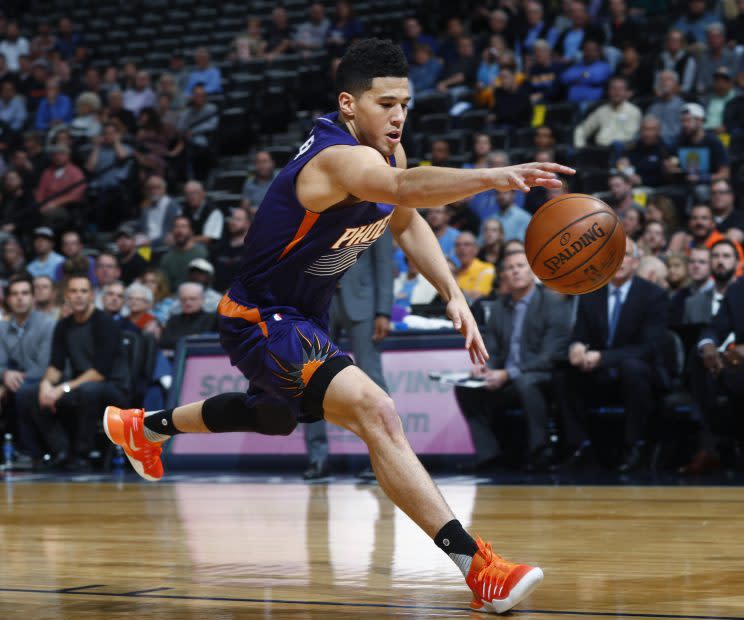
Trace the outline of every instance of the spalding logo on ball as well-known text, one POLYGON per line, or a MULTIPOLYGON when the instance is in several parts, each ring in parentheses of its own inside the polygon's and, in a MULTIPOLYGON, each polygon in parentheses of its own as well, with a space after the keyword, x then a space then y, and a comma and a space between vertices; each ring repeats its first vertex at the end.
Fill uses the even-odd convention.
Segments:
POLYGON ((549 201, 539 208, 530 222, 525 235, 525 252, 534 273, 546 286, 564 294, 581 294, 590 292, 602 287, 610 281, 624 259, 626 246, 626 239, 623 227, 615 212, 604 202, 592 196, 581 194, 564 194, 549 201))

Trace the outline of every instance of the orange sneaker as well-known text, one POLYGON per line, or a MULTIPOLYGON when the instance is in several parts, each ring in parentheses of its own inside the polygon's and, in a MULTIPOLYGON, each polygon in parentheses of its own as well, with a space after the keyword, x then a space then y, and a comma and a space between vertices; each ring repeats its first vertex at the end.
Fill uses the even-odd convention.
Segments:
POLYGON ((502 613, 506 612, 527 597, 539 584, 543 579, 543 573, 540 568, 508 562, 492 551, 491 543, 485 543, 477 536, 478 551, 474 557, 466 581, 473 593, 474 599, 470 605, 472 609, 502 613))
POLYGON ((136 472, 147 481, 157 481, 161 479, 164 472, 160 456, 162 451, 162 442, 152 442, 145 438, 144 431, 144 409, 122 409, 109 405, 104 412, 103 421, 103 426, 107 436, 114 443, 121 446, 136 472))

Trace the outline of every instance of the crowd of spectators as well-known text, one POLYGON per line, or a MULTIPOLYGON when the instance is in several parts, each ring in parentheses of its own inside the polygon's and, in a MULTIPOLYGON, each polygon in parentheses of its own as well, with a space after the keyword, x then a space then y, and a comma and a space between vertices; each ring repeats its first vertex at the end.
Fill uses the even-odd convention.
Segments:
MULTIPOLYGON (((51 391, 63 375, 38 369, 37 360, 15 359, 12 344, 32 318, 34 335, 74 317, 87 321, 101 313, 123 330, 171 352, 182 336, 215 330, 215 307, 238 267, 242 241, 273 178, 302 141, 309 120, 333 107, 331 77, 341 55, 355 38, 382 34, 397 39, 410 63, 411 107, 404 139, 410 165, 473 167, 500 166, 529 159, 574 164, 580 173, 560 189, 523 192, 486 191, 462 203, 435 207, 425 213, 459 284, 488 330, 491 305, 517 308, 521 241, 533 213, 548 199, 569 191, 595 193, 616 210, 631 241, 626 280, 650 282, 655 294, 653 339, 641 322, 617 330, 631 342, 610 353, 612 338, 588 332, 591 297, 573 304, 560 339, 571 367, 611 383, 630 420, 624 464, 628 469, 647 462, 653 412, 624 399, 626 383, 657 364, 667 329, 676 330, 689 361, 682 374, 694 385, 695 411, 703 431, 691 472, 717 466, 719 427, 710 418, 722 395, 736 395, 737 381, 723 380, 736 364, 735 352, 716 357, 706 342, 706 357, 693 354, 704 337, 721 346, 721 331, 707 333, 721 307, 730 308, 732 332, 743 308, 727 301, 744 269, 744 207, 736 197, 744 179, 744 9, 742 2, 614 0, 604 3, 570 0, 560 3, 498 1, 370 3, 341 1, 266 7, 193 8, 192 14, 156 2, 141 15, 118 15, 110 2, 86 11, 0 16, 0 277, 6 284, 2 331, 6 357, 3 386, 4 410, 41 384, 47 409, 73 399, 51 391), (93 26, 109 17, 112 41, 93 26), (261 101, 260 123, 249 121, 261 101)), ((394 249, 394 315, 397 320, 422 308, 435 313, 438 292, 394 249)), ((30 417, 36 424, 19 430, 29 456, 37 461, 45 447, 76 467, 85 467, 91 438, 43 444, 43 412, 30 417)), ((546 438, 544 407, 531 400, 529 464, 540 469, 558 460, 546 438)), ((73 392, 89 380, 107 380, 112 371, 92 349, 88 361, 97 375, 85 375, 85 358, 65 359, 60 336, 50 369, 64 360, 80 373, 66 384, 73 392)), ((562 411, 566 448, 574 464, 586 461, 588 441, 573 411, 562 411)), ((582 379, 566 371, 557 381, 576 390, 582 379)), ((513 373, 518 364, 503 369, 503 386, 518 387, 513 373)), ((467 415, 481 424, 506 402, 494 397, 494 412, 467 415)), ((671 388, 663 376, 648 389, 659 396, 671 388)), ((169 373, 163 364, 152 364, 150 383, 169 373)), ((493 443, 479 461, 490 462, 497 453, 493 443)), ((550 384, 542 374, 538 392, 550 384)), ((594 302, 615 307, 611 298, 594 302)))

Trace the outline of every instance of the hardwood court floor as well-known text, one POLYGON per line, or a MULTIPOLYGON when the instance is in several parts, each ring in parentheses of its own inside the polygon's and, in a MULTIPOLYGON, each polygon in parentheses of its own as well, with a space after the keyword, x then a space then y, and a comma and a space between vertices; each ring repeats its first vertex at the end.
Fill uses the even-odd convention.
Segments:
MULTIPOLYGON (((341 482, 328 485, 179 482, 162 483, 68 482, 0 484, 0 618, 25 620, 111 618, 147 619, 340 618, 487 618, 468 609, 469 595, 454 565, 374 487, 341 482)), ((547 579, 521 607, 515 618, 607 617, 709 619, 744 617, 744 494, 740 488, 598 487, 496 487, 443 481, 442 491, 463 522, 491 541, 505 556, 542 565, 547 579)))

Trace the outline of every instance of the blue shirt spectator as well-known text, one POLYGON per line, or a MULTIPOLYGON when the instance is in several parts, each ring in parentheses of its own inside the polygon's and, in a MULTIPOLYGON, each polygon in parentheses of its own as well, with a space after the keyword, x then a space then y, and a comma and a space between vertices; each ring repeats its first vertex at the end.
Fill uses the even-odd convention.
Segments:
POLYGON ((60 93, 60 88, 58 78, 50 78, 46 84, 46 96, 41 101, 37 110, 35 126, 38 131, 45 131, 54 125, 60 123, 68 123, 72 120, 74 111, 70 99, 65 95, 60 93))
POLYGON ((603 97, 606 85, 612 73, 611 65, 600 58, 600 46, 596 41, 588 40, 584 43, 582 60, 569 68, 561 74, 561 80, 568 89, 567 101, 579 103, 591 102, 599 100, 603 97))
POLYGON ((191 92, 196 85, 200 83, 204 85, 207 94, 213 94, 222 92, 221 77, 221 73, 218 67, 210 65, 210 60, 209 53, 206 48, 200 47, 196 51, 194 56, 197 68, 189 74, 189 78, 186 88, 186 92, 191 92))
POLYGON ((66 60, 73 58, 77 49, 84 46, 83 36, 79 33, 73 31, 73 24, 69 18, 61 18, 59 22, 55 46, 55 50, 59 52, 62 57, 66 60))
POLYGON ((508 241, 514 239, 524 241, 526 230, 531 218, 529 213, 515 204, 515 192, 511 191, 498 191, 496 195, 499 207, 499 212, 494 215, 500 222, 502 226, 504 234, 504 239, 508 241))
POLYGON ((0 89, 0 120, 8 124, 12 130, 17 132, 22 130, 27 117, 27 111, 24 99, 16 94, 16 87, 12 81, 6 80, 0 89))
POLYGON ((440 61, 433 57, 432 49, 427 44, 416 44, 414 50, 414 57, 409 69, 409 78, 414 86, 415 94, 420 95, 435 90, 442 71, 442 65, 440 61))
POLYGON ((55 281, 57 269, 65 261, 64 257, 53 250, 54 246, 55 236, 51 228, 47 227, 39 227, 34 230, 33 243, 33 247, 36 258, 27 265, 27 270, 33 277, 42 276, 46 276, 55 281))
POLYGON ((673 28, 684 33, 687 38, 692 40, 697 43, 706 43, 706 29, 709 25, 721 21, 714 14, 705 11, 706 5, 705 0, 688 0, 687 8, 687 12, 674 24, 673 28))
POLYGON ((424 44, 429 46, 434 53, 434 55, 438 55, 439 47, 437 40, 433 37, 423 33, 420 23, 417 18, 412 17, 405 19, 404 26, 404 38, 401 43, 401 47, 409 63, 413 61, 414 47, 417 44, 424 44))

